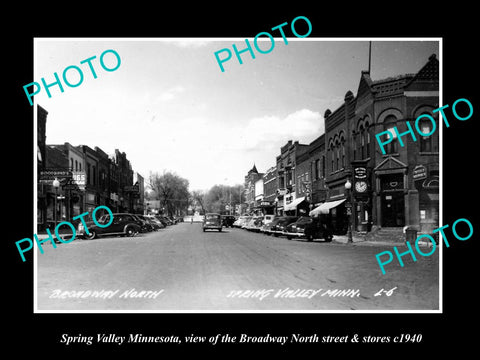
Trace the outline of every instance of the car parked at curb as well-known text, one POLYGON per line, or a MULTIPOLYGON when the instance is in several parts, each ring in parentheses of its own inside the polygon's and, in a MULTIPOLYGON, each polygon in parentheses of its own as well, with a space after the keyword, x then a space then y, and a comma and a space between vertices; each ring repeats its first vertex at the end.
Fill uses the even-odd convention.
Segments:
POLYGON ((288 225, 297 221, 298 217, 292 216, 284 216, 286 217, 282 217, 276 225, 274 230, 272 230, 273 235, 276 236, 284 235, 284 234, 288 225))
POLYGON ((156 231, 165 228, 165 226, 161 221, 154 217, 150 216, 145 216, 145 219, 152 225, 153 229, 153 231, 156 231))
POLYGON ((241 228, 243 224, 244 224, 247 219, 247 216, 240 216, 233 224, 234 227, 241 228))
POLYGON ((235 216, 231 215, 222 215, 223 226, 226 227, 233 227, 236 220, 235 216))
POLYGON ((263 225, 263 221, 264 217, 262 216, 259 216, 252 218, 248 224, 247 223, 246 229, 250 231, 259 232, 262 225, 263 225))
POLYGON ((170 220, 163 216, 157 215, 154 217, 157 219, 166 227, 172 224, 170 220))
POLYGON ((298 238, 305 238, 309 241, 313 241, 313 239, 323 238, 326 242, 330 242, 333 238, 332 232, 328 225, 328 223, 319 217, 310 217, 306 216, 304 217, 300 217, 296 222, 292 223, 286 227, 286 231, 284 233, 287 237, 287 239, 298 238))
POLYGON ((246 216, 240 227, 243 229, 245 229, 250 221, 252 220, 252 216, 246 216))
POLYGON ((276 230, 276 226, 278 223, 282 218, 283 217, 275 217, 273 220, 265 224, 261 227, 260 231, 267 235, 272 235, 274 230, 276 230))
POLYGON ((134 217, 135 216, 141 220, 143 224, 142 227, 142 231, 140 232, 149 232, 154 231, 154 227, 146 216, 137 214, 134 214, 134 217))
POLYGON ((78 236, 88 239, 93 239, 100 236, 112 235, 133 236, 142 231, 143 222, 133 214, 125 213, 113 213, 113 219, 110 218, 110 214, 105 214, 97 220, 99 226, 93 221, 86 221, 85 223, 89 233, 87 234, 86 230, 81 221, 78 225, 77 232, 78 236))

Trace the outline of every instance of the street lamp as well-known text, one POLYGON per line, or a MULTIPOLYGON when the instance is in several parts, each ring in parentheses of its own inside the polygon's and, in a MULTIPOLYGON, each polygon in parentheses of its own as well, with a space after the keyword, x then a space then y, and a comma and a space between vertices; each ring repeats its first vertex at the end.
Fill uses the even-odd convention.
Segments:
POLYGON ((52 184, 55 189, 54 209, 54 227, 56 227, 57 223, 57 205, 58 189, 60 185, 59 179, 55 178, 52 184))
POLYGON ((349 243, 353 243, 352 234, 352 208, 351 189, 352 185, 348 178, 345 184, 345 185, 347 201, 346 205, 347 211, 348 220, 347 241, 349 243))

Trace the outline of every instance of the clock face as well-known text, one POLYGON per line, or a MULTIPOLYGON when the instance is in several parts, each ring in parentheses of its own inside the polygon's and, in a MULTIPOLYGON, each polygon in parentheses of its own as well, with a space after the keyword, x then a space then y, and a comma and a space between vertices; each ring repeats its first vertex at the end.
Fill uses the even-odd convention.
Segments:
POLYGON ((357 192, 365 192, 367 189, 367 183, 364 181, 359 181, 355 183, 355 188, 357 192))

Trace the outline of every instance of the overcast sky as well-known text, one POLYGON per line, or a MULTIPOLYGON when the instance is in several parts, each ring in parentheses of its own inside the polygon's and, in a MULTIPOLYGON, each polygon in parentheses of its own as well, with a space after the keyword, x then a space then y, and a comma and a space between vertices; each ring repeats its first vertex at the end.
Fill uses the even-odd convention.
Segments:
MULTIPOLYGON (((224 65, 226 71, 222 73, 213 53, 224 48, 231 49, 234 42, 240 50, 245 46, 244 38, 195 40, 175 39, 134 39, 36 39, 35 73, 33 81, 40 82, 43 76, 47 84, 54 81, 53 73, 57 72, 60 78, 66 66, 75 65, 83 69, 84 79, 80 86, 72 88, 65 85, 63 94, 56 86, 50 88, 52 97, 48 98, 44 88, 34 101, 48 111, 46 132, 48 144, 63 144, 97 146, 110 155, 117 149, 126 153, 135 171, 146 177, 152 172, 172 171, 190 181, 190 189, 207 189, 216 184, 240 184, 253 164, 262 172, 273 166, 281 148, 289 139, 309 143, 323 133, 323 114, 327 108, 334 110, 341 105, 346 92, 350 90, 356 95, 360 73, 368 68, 368 41, 326 41, 322 39, 290 39, 286 46, 282 38, 276 39, 274 50, 267 54, 255 53, 255 60, 247 53, 242 53, 243 65, 239 64, 234 54, 224 65), (100 66, 99 57, 107 49, 114 49, 121 56, 121 65, 116 71, 106 72, 100 66), (93 65, 98 76, 94 80, 87 65, 79 62, 95 55, 93 65)), ((426 62, 432 53, 439 55, 439 44, 435 41, 373 41, 371 77, 375 80, 406 73, 416 73, 426 62)), ((105 61, 109 67, 116 65, 112 54, 106 54, 105 61)), ((68 72, 68 79, 73 83, 77 81, 73 70, 68 72)), ((259 45, 265 49, 270 47, 270 42, 259 45)))

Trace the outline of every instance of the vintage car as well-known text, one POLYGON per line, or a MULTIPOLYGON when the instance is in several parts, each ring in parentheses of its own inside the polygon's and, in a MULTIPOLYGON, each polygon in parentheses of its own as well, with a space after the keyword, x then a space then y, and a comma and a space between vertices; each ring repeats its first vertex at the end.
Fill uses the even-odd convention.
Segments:
POLYGON ((306 216, 304 217, 300 217, 296 222, 292 223, 286 227, 286 231, 284 233, 288 239, 295 238, 305 238, 309 241, 313 241, 315 239, 323 238, 326 242, 330 242, 333 238, 332 230, 329 227, 327 222, 320 217, 310 217, 306 216))
POLYGON ((291 216, 286 216, 281 218, 279 222, 276 224, 275 228, 272 232, 274 236, 284 235, 287 226, 292 223, 296 221, 299 217, 291 216))
POLYGON ((231 215, 222 215, 223 226, 226 227, 232 227, 235 225, 233 225, 236 220, 235 216, 231 215))
POLYGON ((244 224, 247 219, 247 216, 240 216, 233 224, 234 227, 241 228, 243 224, 244 224))
POLYGON ((203 229, 204 233, 207 229, 217 229, 220 233, 222 230, 222 226, 223 226, 222 222, 222 218, 220 214, 216 213, 208 213, 204 216, 203 225, 203 229))
POLYGON ((142 231, 142 227, 144 227, 144 222, 133 214, 125 213, 113 213, 113 220, 108 213, 100 217, 97 221, 98 225, 93 221, 89 221, 85 223, 88 230, 88 234, 81 221, 78 225, 77 234, 81 237, 88 239, 95 239, 97 236, 114 235, 133 236, 142 231))
POLYGON ((276 230, 276 226, 280 221, 283 217, 275 217, 273 220, 265 224, 261 227, 260 231, 268 235, 272 235, 275 230, 276 230))

